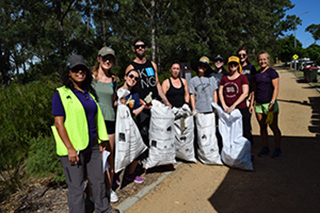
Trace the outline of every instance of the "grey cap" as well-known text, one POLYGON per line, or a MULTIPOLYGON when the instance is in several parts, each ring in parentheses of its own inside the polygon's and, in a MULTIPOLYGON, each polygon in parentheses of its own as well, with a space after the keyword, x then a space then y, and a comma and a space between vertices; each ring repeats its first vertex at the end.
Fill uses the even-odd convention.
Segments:
POLYGON ((79 55, 72 55, 68 57, 67 62, 67 66, 72 69, 73 68, 78 65, 82 65, 86 67, 87 69, 87 65, 84 60, 83 56, 79 55))
POLYGON ((98 53, 99 56, 102 56, 111 55, 115 57, 115 52, 112 48, 108 47, 104 47, 100 49, 98 53))

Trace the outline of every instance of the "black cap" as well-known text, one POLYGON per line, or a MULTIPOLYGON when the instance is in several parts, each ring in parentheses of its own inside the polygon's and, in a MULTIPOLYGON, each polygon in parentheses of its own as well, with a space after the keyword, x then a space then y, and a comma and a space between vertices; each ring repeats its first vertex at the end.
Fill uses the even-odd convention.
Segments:
POLYGON ((67 62, 67 66, 72 69, 73 68, 78 65, 82 65, 86 67, 87 69, 87 65, 84 60, 83 56, 79 55, 72 55, 68 57, 67 62))
POLYGON ((213 59, 213 61, 220 60, 224 61, 223 57, 220 55, 216 55, 213 59))

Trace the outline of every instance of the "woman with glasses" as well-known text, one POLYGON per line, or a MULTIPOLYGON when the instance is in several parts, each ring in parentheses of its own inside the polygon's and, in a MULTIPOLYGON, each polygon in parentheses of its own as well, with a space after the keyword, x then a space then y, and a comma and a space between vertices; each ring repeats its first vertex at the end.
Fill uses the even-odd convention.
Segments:
POLYGON ((184 79, 179 77, 180 71, 180 64, 177 62, 173 62, 170 67, 171 77, 163 81, 162 85, 162 89, 172 107, 181 108, 186 102, 188 105, 189 101, 189 90, 187 81, 184 79))
MULTIPOLYGON (((130 91, 130 93, 127 97, 120 100, 122 104, 126 104, 129 108, 131 112, 133 117, 135 117, 139 115, 144 109, 149 109, 150 107, 141 99, 140 99, 138 91, 138 83, 140 79, 138 71, 134 69, 130 69, 125 75, 124 78, 125 82, 121 88, 130 91)), ((145 157, 146 153, 143 153, 135 160, 130 164, 128 169, 128 173, 125 179, 129 181, 133 181, 136 183, 140 183, 145 182, 143 178, 136 174, 136 168, 139 163, 139 160, 141 160, 145 157)))
POLYGON ((64 86, 57 88, 57 92, 53 95, 52 103, 54 119, 55 124, 52 128, 56 143, 57 153, 60 158, 68 185, 68 206, 70 212, 79 213, 85 213, 85 199, 83 193, 85 176, 87 176, 91 184, 93 197, 95 205, 95 212, 119 212, 118 210, 112 209, 106 196, 106 192, 104 174, 102 170, 102 162, 99 149, 98 140, 107 143, 108 137, 103 116, 99 106, 94 97, 89 91, 92 91, 91 83, 92 76, 82 56, 78 55, 71 55, 67 61, 67 69, 62 75, 62 81, 64 86))
MULTIPOLYGON (((242 67, 242 72, 241 74, 246 76, 249 82, 249 92, 247 100, 247 106, 249 106, 251 98, 251 94, 253 86, 252 84, 253 80, 253 77, 256 72, 256 70, 255 66, 251 64, 248 55, 248 50, 243 47, 240 47, 237 52, 238 56, 240 59, 240 63, 242 67)), ((252 114, 252 111, 249 112, 252 114)))
POLYGON ((108 159, 108 163, 111 167, 107 169, 107 174, 111 177, 107 179, 107 186, 108 194, 110 191, 110 202, 117 202, 118 198, 116 194, 112 189, 112 185, 114 176, 114 154, 115 132, 115 111, 116 95, 118 79, 111 71, 115 63, 115 54, 114 50, 109 47, 104 47, 99 50, 96 64, 93 68, 92 71, 94 79, 92 85, 95 90, 100 107, 106 124, 108 135, 109 135, 110 145, 107 149, 110 153, 108 159))
POLYGON ((267 126, 269 125, 273 133, 274 137, 275 145, 275 149, 272 155, 272 158, 276 158, 281 156, 280 141, 281 143, 281 132, 278 126, 278 119, 279 109, 277 101, 276 102, 279 90, 279 76, 277 72, 269 66, 270 58, 269 54, 265 51, 258 52, 258 63, 260 67, 259 71, 254 75, 253 82, 254 86, 250 108, 253 110, 254 100, 255 102, 255 108, 256 115, 260 128, 260 135, 263 147, 258 156, 262 157, 269 154, 270 150, 268 144, 268 137, 267 126), (268 113, 272 115, 274 119, 270 119, 270 123, 266 125, 267 115, 268 113))
POLYGON ((216 80, 217 81, 217 85, 219 85, 220 82, 223 75, 225 75, 227 72, 225 68, 224 67, 224 60, 222 56, 220 55, 216 55, 213 60, 214 62, 215 69, 210 75, 209 73, 209 77, 213 76, 216 80))
POLYGON ((221 102, 223 108, 226 113, 231 113, 235 108, 239 109, 242 115, 243 131, 243 136, 251 142, 252 136, 251 129, 249 128, 251 115, 248 108, 246 103, 246 99, 248 95, 249 89, 249 82, 245 75, 241 75, 242 69, 240 62, 240 59, 236 56, 229 57, 227 66, 229 74, 222 77, 219 87, 219 99, 221 102))

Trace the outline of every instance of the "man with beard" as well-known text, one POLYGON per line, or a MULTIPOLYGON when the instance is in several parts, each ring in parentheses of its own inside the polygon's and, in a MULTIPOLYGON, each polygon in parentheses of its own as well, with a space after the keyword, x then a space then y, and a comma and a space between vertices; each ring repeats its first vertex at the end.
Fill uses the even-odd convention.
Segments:
MULTIPOLYGON (((136 55, 136 58, 130 64, 126 69, 125 73, 127 73, 133 69, 137 70, 140 76, 140 82, 137 84, 139 88, 138 91, 140 99, 144 100, 147 95, 152 91, 152 99, 161 99, 168 106, 172 107, 168 101, 162 90, 162 88, 158 79, 157 68, 156 64, 145 57, 145 53, 147 50, 146 42, 142 39, 136 39, 133 44, 133 50, 136 55)), ((145 109, 138 115, 138 126, 144 141, 148 146, 148 134, 150 118, 150 109, 145 109)))

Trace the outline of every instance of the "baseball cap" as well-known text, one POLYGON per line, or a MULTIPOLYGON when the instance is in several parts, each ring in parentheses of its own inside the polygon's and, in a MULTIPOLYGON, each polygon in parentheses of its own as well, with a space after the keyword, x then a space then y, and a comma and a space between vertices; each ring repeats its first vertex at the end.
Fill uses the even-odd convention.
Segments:
POLYGON ((81 65, 85 66, 87 69, 87 65, 84 60, 83 56, 79 55, 72 55, 68 57, 67 62, 67 66, 72 69, 73 68, 76 66, 81 65))
POLYGON ((235 56, 231 56, 228 58, 228 62, 227 67, 229 72, 230 72, 229 69, 230 71, 229 67, 229 63, 234 62, 238 63, 239 69, 239 73, 243 72, 242 71, 242 66, 241 66, 239 57, 235 56))
POLYGON ((100 49, 98 53, 99 56, 103 56, 102 57, 107 55, 111 55, 115 57, 115 52, 112 48, 108 47, 104 47, 100 49))
POLYGON ((213 61, 219 60, 224 61, 223 57, 220 55, 216 55, 213 59, 213 61))

